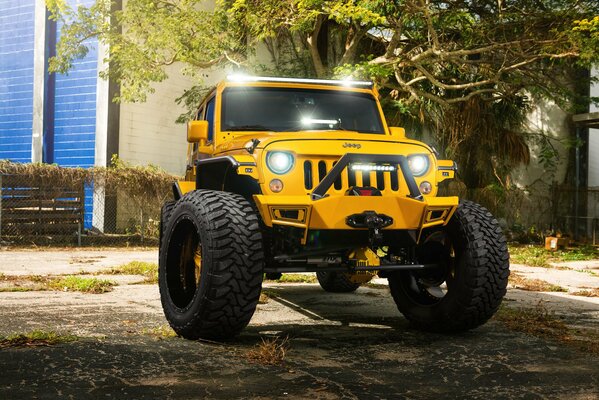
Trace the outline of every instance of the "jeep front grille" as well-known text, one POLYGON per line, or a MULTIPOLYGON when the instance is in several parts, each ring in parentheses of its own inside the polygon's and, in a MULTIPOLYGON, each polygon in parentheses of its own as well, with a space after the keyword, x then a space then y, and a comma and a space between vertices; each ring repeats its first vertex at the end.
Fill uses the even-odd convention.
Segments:
MULTIPOLYGON (((383 192, 388 191, 397 192, 399 189, 399 176, 400 170, 397 165, 395 171, 356 171, 349 168, 345 168, 341 175, 334 183, 332 190, 345 193, 351 186, 370 186, 375 187, 383 192)), ((307 160, 303 162, 304 185, 307 190, 311 190, 319 184, 336 163, 336 161, 328 160, 321 160, 317 161, 307 160)))

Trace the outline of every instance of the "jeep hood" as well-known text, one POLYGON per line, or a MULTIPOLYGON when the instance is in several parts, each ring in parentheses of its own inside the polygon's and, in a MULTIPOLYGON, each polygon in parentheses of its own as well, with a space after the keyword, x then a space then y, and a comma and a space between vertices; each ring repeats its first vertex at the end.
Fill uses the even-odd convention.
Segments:
POLYGON ((349 152, 355 153, 378 154, 395 154, 421 152, 430 153, 431 149, 421 142, 403 138, 398 138, 383 134, 366 134, 344 131, 313 131, 315 132, 272 133, 256 133, 240 136, 217 147, 216 152, 221 154, 232 153, 237 153, 251 145, 253 139, 260 141, 255 148, 257 151, 264 150, 270 151, 275 150, 284 150, 306 155, 342 155, 349 152))

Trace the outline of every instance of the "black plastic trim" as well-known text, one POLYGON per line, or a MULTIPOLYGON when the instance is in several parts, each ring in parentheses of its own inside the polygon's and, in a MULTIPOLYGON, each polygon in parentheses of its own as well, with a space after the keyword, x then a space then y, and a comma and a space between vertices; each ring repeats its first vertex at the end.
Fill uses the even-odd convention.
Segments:
POLYGON ((453 164, 451 167, 443 166, 439 166, 437 169, 441 171, 457 171, 458 169, 457 165, 454 161, 453 164))
POLYGON ((177 182, 174 182, 172 185, 172 189, 175 202, 176 201, 178 201, 183 195, 181 191, 177 182))
POLYGON ((205 159, 197 160, 196 162, 196 166, 226 161, 230 162, 233 167, 237 168, 241 166, 256 166, 256 162, 240 162, 236 160, 233 156, 228 155, 226 156, 219 156, 205 159))

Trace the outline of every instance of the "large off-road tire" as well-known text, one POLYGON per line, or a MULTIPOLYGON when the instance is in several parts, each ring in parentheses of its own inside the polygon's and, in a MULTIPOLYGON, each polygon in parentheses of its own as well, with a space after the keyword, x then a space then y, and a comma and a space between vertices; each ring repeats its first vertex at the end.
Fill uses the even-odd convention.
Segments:
POLYGON ((448 332, 468 330, 484 324, 497 310, 506 292, 509 273, 509 256, 505 238, 497 222, 488 210, 478 204, 464 200, 460 205, 444 230, 429 233, 417 250, 418 261, 424 264, 440 263, 441 267, 426 271, 403 271, 392 274, 389 278, 390 290, 400 312, 418 329, 439 332, 448 332))
POLYGON ((226 192, 205 190, 196 190, 186 194, 176 203, 165 226, 159 261, 159 285, 162 305, 167 320, 176 333, 188 339, 226 340, 235 336, 249 323, 258 302, 263 278, 263 250, 258 218, 248 201, 238 195, 226 192))
POLYGON ((320 285, 324 290, 328 292, 339 293, 346 293, 353 292, 359 288, 361 284, 352 282, 348 275, 344 273, 338 272, 316 272, 317 278, 320 285))
POLYGON ((163 233, 177 201, 166 201, 163 205, 161 209, 160 217, 159 232, 159 249, 162 243, 163 237, 163 233))

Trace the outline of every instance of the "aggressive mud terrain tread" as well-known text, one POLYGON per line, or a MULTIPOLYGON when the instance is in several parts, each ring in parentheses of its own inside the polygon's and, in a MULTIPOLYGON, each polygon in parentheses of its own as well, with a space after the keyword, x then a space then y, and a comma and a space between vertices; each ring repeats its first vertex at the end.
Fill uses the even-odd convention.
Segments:
POLYGON ((390 290, 399 309, 415 327, 424 330, 440 332, 447 332, 468 330, 484 324, 497 311, 506 292, 509 273, 509 255, 505 238, 497 222, 488 210, 478 204, 468 201, 462 201, 447 227, 464 246, 460 281, 461 289, 458 293, 453 293, 452 306, 441 310, 434 319, 423 317, 426 313, 415 312, 418 307, 408 301, 399 280, 396 276, 389 279, 390 290))
POLYGON ((159 232, 159 236, 160 244, 162 243, 163 235, 164 230, 166 226, 174 208, 176 203, 176 201, 166 201, 163 205, 161 209, 160 220, 159 232))
POLYGON ((345 274, 336 272, 317 272, 317 278, 320 285, 324 290, 328 292, 339 293, 347 293, 352 292, 356 290, 360 287, 360 284, 352 282, 345 274))
POLYGON ((162 304, 170 324, 179 335, 189 339, 201 338, 215 340, 227 340, 238 334, 249 322, 256 308, 260 294, 262 284, 264 260, 259 220, 250 203, 240 195, 226 192, 206 190, 196 190, 185 195, 177 203, 165 232, 165 238, 161 251, 165 253, 168 248, 170 236, 176 223, 182 218, 189 218, 189 213, 194 214, 195 220, 199 222, 199 233, 202 250, 202 271, 200 284, 190 307, 190 316, 184 320, 172 318, 169 314, 177 311, 169 297, 169 293, 165 277, 166 253, 161 255, 161 282, 160 287, 162 304))

